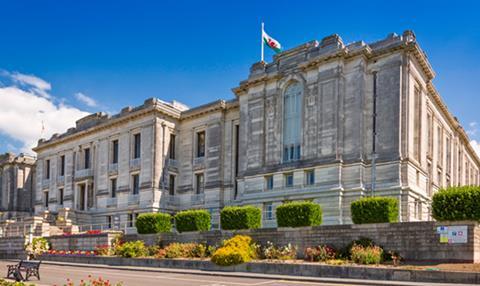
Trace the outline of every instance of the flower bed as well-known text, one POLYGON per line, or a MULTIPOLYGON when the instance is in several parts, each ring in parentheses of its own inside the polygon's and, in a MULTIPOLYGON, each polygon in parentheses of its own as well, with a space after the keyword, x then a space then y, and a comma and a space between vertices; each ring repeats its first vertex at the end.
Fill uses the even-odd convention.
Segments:
POLYGON ((45 253, 43 255, 63 256, 94 256, 98 255, 98 252, 97 251, 93 251, 73 250, 56 250, 50 249, 52 250, 49 250, 45 253))

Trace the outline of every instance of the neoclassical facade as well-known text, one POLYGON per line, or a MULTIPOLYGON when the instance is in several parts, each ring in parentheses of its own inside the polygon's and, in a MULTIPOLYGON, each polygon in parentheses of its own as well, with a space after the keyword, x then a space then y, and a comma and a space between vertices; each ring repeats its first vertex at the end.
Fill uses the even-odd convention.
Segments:
POLYGON ((155 211, 172 212, 194 208, 209 209, 214 227, 218 227, 220 209, 228 205, 255 205, 263 208, 263 226, 275 226, 275 208, 284 201, 314 200, 323 207, 325 224, 350 223, 350 202, 372 194, 398 198, 401 203, 400 218, 404 221, 428 219, 431 197, 440 188, 455 185, 471 185, 479 183, 480 160, 471 147, 466 133, 446 107, 432 83, 435 74, 411 30, 400 35, 392 34, 382 40, 368 44, 361 41, 346 45, 335 35, 307 43, 274 56, 273 63, 258 62, 252 65, 248 78, 232 89, 236 98, 228 101, 220 100, 190 109, 180 103, 149 99, 136 108, 127 107, 113 117, 100 112, 83 118, 64 134, 56 134, 47 140, 40 140, 35 150, 38 155, 35 200, 35 213, 40 214, 47 210, 53 214, 70 209, 77 224, 124 224, 131 227, 138 213, 155 211), (373 150, 375 150, 375 168, 371 168, 373 150), (372 170, 376 178, 372 185, 372 170))
POLYGON ((0 221, 13 218, 22 218, 27 217, 33 214, 33 197, 35 185, 35 158, 27 155, 21 154, 17 156, 11 153, 0 154, 0 221))

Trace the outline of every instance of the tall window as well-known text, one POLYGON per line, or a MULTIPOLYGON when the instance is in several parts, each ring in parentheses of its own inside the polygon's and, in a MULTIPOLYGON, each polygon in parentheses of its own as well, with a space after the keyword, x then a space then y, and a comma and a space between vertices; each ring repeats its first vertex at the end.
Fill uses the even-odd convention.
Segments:
POLYGON ((132 191, 134 195, 139 194, 139 186, 140 188, 139 179, 139 174, 135 174, 133 175, 132 176, 132 191))
POLYGON ((84 169, 89 169, 90 167, 90 148, 86 148, 85 150, 84 148, 84 169))
POLYGON ((314 185, 315 183, 315 175, 314 170, 309 170, 305 171, 306 186, 307 185, 314 185))
POLYGON ((284 149, 283 158, 285 162, 296 160, 300 159, 301 153, 301 129, 302 93, 302 85, 298 82, 290 85, 287 88, 284 95, 284 111, 283 134, 283 147, 284 149))
POLYGON ((437 164, 441 166, 443 165, 443 132, 441 126, 438 126, 437 129, 437 138, 438 142, 437 146, 438 156, 437 155, 438 162, 437 164))
POLYGON ((60 158, 60 176, 64 176, 65 174, 65 155, 62 155, 60 158))
POLYGON ((116 196, 117 188, 117 179, 115 178, 111 178, 113 179, 110 179, 111 196, 113 198, 117 197, 116 196))
POLYGON ((119 147, 118 140, 113 140, 112 143, 112 164, 117 164, 118 162, 118 155, 119 147))
POLYGON ((196 194, 200 194, 204 192, 204 177, 203 173, 202 173, 194 175, 196 176, 196 194))
POLYGON ((49 191, 44 191, 44 205, 47 209, 49 205, 49 191))
POLYGON ((59 204, 62 205, 63 205, 64 201, 64 190, 63 188, 59 188, 58 190, 59 198, 59 204))
POLYGON ((420 90, 416 87, 414 93, 414 157, 419 163, 420 161, 421 147, 421 115, 422 103, 421 94, 420 90))
POLYGON ((169 178, 169 195, 173 196, 175 193, 175 175, 170 175, 169 178))
POLYGON ((45 163, 45 179, 50 179, 50 160, 46 160, 45 163))
POLYGON ((428 149, 427 156, 429 156, 431 158, 433 155, 433 130, 432 125, 433 127, 432 120, 432 116, 429 112, 427 115, 427 143, 428 141, 427 147, 428 145, 427 151, 428 149))
POLYGON ((273 220, 273 207, 272 203, 264 203, 264 220, 269 221, 273 220))
POLYGON ((274 185, 273 176, 271 175, 267 176, 265 176, 265 186, 266 190, 273 190, 274 185))
POLYGON ((141 141, 141 137, 140 133, 134 135, 134 149, 133 158, 135 159, 140 158, 140 153, 141 141))
POLYGON ((292 187, 293 185, 293 173, 289 173, 284 175, 285 179, 285 186, 288 187, 292 187))
POLYGON ((451 170, 451 141, 450 137, 447 137, 446 140, 446 173, 449 174, 450 174, 451 170))
POLYGON ((175 134, 170 134, 170 138, 169 153, 169 158, 171 159, 175 159, 175 154, 176 156, 175 151, 176 151, 175 148, 175 141, 176 137, 175 134))
POLYGON ((205 131, 202 131, 197 133, 197 157, 204 157, 205 155, 205 131))

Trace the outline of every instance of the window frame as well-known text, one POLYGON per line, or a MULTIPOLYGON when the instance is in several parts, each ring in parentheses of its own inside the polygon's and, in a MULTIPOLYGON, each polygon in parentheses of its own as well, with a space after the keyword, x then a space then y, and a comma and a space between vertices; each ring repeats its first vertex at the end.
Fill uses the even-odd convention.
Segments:
POLYGON ((140 174, 138 173, 133 173, 132 175, 131 173, 132 186, 131 184, 132 190, 132 195, 138 195, 140 191, 140 174))
POLYGON ((205 176, 203 172, 201 173, 195 173, 195 194, 202 194, 204 193, 205 185, 205 176), (201 185, 199 181, 200 176, 202 178, 201 183, 201 185))
POLYGON ((206 154, 206 131, 204 130, 200 130, 195 132, 195 145, 196 149, 195 152, 196 158, 204 158, 206 154), (201 139, 203 137, 203 141, 201 145, 200 139, 200 137, 201 139), (204 136, 200 136, 201 135, 202 135, 204 136))
POLYGON ((284 174, 285 188, 292 188, 294 185, 294 174, 292 173, 286 173, 284 174), (289 184, 289 179, 291 176, 291 184, 289 184))

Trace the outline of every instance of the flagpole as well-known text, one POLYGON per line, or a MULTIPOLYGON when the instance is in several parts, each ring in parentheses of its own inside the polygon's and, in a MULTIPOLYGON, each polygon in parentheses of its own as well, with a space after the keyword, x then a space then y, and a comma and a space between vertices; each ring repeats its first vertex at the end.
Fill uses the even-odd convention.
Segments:
POLYGON ((264 45, 263 38, 264 28, 264 24, 262 21, 261 26, 261 60, 263 63, 264 59, 264 45))

